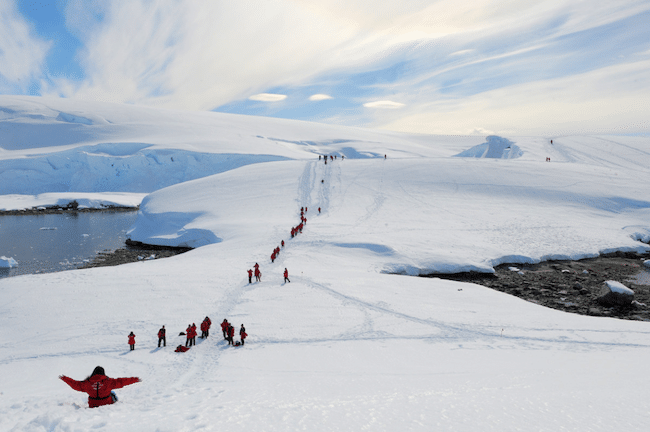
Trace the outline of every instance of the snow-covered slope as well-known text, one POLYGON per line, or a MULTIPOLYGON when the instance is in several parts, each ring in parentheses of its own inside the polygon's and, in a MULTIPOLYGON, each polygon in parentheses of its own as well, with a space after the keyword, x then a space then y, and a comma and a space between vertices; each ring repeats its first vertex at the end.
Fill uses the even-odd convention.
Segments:
POLYGON ((440 430, 483 431, 534 430, 645 431, 649 427, 650 387, 645 371, 650 360, 649 323, 572 315, 551 310, 472 284, 388 274, 473 269, 488 271, 498 262, 587 256, 614 249, 647 250, 650 237, 649 139, 637 137, 552 137, 502 137, 498 138, 414 136, 287 121, 205 113, 184 113, 125 106, 0 96, 1 208, 47 203, 65 196, 143 198, 131 238, 149 243, 202 246, 181 256, 112 267, 0 279, 0 430, 28 431, 111 430, 267 430, 440 430), (139 376, 143 382, 118 390, 119 404, 86 410, 86 398, 56 378, 61 373, 81 380, 100 364, 110 376, 139 376), (175 335, 209 315, 214 323, 210 337, 182 355, 171 351, 185 339, 175 335), (466 150, 507 139, 521 150, 521 157, 455 157, 466 150), (224 318, 247 327, 249 338, 244 348, 229 348, 221 338, 218 323, 224 318), (245 272, 257 262, 262 268, 262 282, 249 284, 245 272), (292 240, 289 230, 300 222, 299 208, 307 207, 305 229, 292 240), (156 348, 156 332, 163 323, 168 329, 168 347, 156 348), (134 168, 117 172, 107 168, 121 159, 134 168), (269 256, 282 239, 286 244, 273 264, 269 256), (128 351, 127 334, 136 333, 136 351, 128 351), (325 165, 318 153, 340 156, 325 165), (84 182, 73 177, 75 171, 84 170, 84 182), (291 282, 283 283, 283 269, 287 268, 291 282))

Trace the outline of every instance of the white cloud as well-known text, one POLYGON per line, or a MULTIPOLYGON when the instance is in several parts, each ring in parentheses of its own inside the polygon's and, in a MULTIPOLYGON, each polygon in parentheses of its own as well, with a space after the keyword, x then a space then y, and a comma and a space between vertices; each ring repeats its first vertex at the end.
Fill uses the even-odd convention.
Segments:
POLYGON ((29 81, 41 73, 47 52, 51 44, 40 39, 32 33, 30 26, 18 12, 14 1, 0 1, 0 87, 4 78, 10 86, 15 86, 24 90, 29 86, 29 81))
MULTIPOLYGON (((509 94, 509 89, 537 88, 535 83, 524 84, 535 62, 523 64, 521 58, 531 57, 564 35, 609 23, 650 9, 648 0, 591 0, 587 8, 583 0, 473 0, 465 3, 454 0, 388 0, 376 3, 359 0, 276 0, 269 2, 218 0, 209 1, 175 0, 69 0, 66 7, 67 24, 85 45, 79 56, 87 78, 81 83, 61 78, 47 83, 42 93, 89 99, 144 104, 183 109, 210 109, 273 89, 321 84, 318 80, 332 78, 345 82, 347 76, 388 69, 395 64, 408 64, 408 72, 360 84, 354 82, 349 98, 359 100, 354 87, 363 87, 364 100, 376 100, 363 106, 380 109, 344 114, 359 126, 372 116, 373 124, 415 131, 444 130, 448 131, 501 130, 508 123, 531 127, 523 118, 526 110, 539 111, 532 101, 509 94), (484 67, 494 67, 490 89, 503 88, 484 93, 470 85, 479 79, 484 67), (507 87, 503 77, 515 75, 522 87, 507 87), (458 95, 440 94, 440 87, 458 89, 458 95), (454 72, 467 70, 471 65, 475 74, 456 77, 454 72), (478 108, 493 109, 504 117, 481 112, 478 108), (502 98, 495 104, 490 104, 490 97, 502 98), (453 116, 456 110, 469 118, 453 116), (508 62, 501 70, 495 65, 508 62)), ((583 114, 566 112, 557 119, 578 118, 583 114)), ((561 98, 565 89, 560 87, 549 92, 561 98)), ((556 85, 576 85, 572 81, 559 79, 556 85)), ((323 100, 321 95, 311 95, 309 101, 323 100)), ((532 92, 534 96, 546 100, 545 93, 532 92)), ((592 98, 599 98, 598 89, 592 89, 592 98)))
POLYGON ((268 102, 276 102, 281 101, 287 98, 287 96, 285 95, 279 94, 262 93, 250 96, 249 95, 249 100, 268 102))
POLYGON ((310 102, 311 101, 320 101, 325 100, 332 99, 332 97, 328 95, 324 94, 315 94, 309 97, 310 102))
POLYGON ((438 101, 411 106, 398 118, 379 117, 373 126, 397 131, 440 134, 467 134, 482 130, 525 135, 588 133, 638 133, 650 130, 650 76, 650 59, 634 63, 613 66, 573 76, 520 84, 481 93, 462 99, 446 99, 441 95, 438 101))
POLYGON ((366 103, 362 105, 367 108, 390 109, 397 109, 402 108, 405 104, 388 100, 380 100, 382 101, 377 101, 366 103))

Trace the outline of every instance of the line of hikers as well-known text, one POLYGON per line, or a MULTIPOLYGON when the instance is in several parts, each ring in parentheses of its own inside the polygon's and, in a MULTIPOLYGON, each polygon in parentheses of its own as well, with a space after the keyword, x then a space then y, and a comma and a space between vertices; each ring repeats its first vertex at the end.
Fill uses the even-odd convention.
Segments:
MULTIPOLYGON (((186 352, 191 346, 196 345, 197 328, 194 322, 187 327, 186 332, 181 332, 178 336, 185 335, 186 337, 185 349, 181 350, 177 347, 176 351, 186 352)), ((209 317, 207 315, 200 326, 202 333, 200 337, 205 340, 209 335, 209 331, 212 323, 209 317)), ((164 325, 159 330, 157 334, 158 338, 158 347, 166 347, 166 329, 164 325)), ((135 349, 135 334, 131 331, 128 337, 128 342, 131 351, 135 349)), ((178 346, 182 348, 182 345, 178 346)))

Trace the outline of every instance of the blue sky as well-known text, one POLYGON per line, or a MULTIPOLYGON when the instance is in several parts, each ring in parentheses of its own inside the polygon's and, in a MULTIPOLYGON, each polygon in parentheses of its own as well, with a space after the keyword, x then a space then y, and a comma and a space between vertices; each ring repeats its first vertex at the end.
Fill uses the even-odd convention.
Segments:
POLYGON ((54 0, 50 1, 6 0, 0 2, 0 94, 21 94, 139 104, 186 110, 203 110, 278 117, 422 133, 457 134, 487 134, 650 133, 650 0, 550 0, 521 2, 512 0, 432 1, 277 0, 255 2, 156 0, 54 0))

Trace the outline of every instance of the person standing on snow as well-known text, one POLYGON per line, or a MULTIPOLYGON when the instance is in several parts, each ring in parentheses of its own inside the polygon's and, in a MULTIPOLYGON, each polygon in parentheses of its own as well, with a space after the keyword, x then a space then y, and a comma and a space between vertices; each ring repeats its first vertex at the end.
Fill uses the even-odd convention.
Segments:
POLYGON ((135 335, 133 332, 129 332, 131 333, 128 336, 128 344, 130 345, 130 349, 132 352, 135 348, 135 335))
POLYGON ((252 269, 248 269, 250 270, 247 270, 248 274, 249 284, 253 283, 252 282, 252 277, 253 273, 252 269))
POLYGON ((185 346, 187 347, 191 346, 191 338, 192 328, 190 324, 188 324, 188 326, 186 330, 186 342, 185 346))
POLYGON ((229 346, 230 345, 234 345, 233 339, 234 337, 234 328, 233 326, 229 324, 228 327, 227 334, 228 332, 228 338, 227 338, 229 346))
POLYGON ((89 377, 82 381, 77 381, 62 374, 58 377, 75 390, 89 394, 88 400, 89 408, 93 408, 105 405, 112 404, 117 401, 117 395, 112 391, 134 383, 141 382, 138 377, 120 378, 114 379, 106 376, 103 367, 97 366, 89 377))
POLYGON ((206 337, 210 336, 209 335, 209 331, 211 326, 211 321, 209 317, 207 315, 204 320, 204 323, 205 321, 207 325, 206 332, 206 337))
POLYGON ((164 324, 160 330, 159 328, 158 337, 158 347, 161 347, 161 341, 166 348, 166 332, 164 324))
POLYGON ((283 248, 285 244, 284 240, 282 240, 281 243, 281 247, 283 248))
POLYGON ((290 282, 289 278, 288 277, 288 271, 286 267, 284 270, 284 282, 287 283, 285 282, 290 282))
POLYGON ((207 329, 207 324, 205 320, 201 323, 200 327, 202 332, 201 338, 203 339, 207 338, 207 333, 206 335, 207 329))
POLYGON ((244 325, 242 323, 239 331, 241 343, 241 345, 244 345, 244 341, 247 336, 244 325))
POLYGON ((197 328, 194 322, 191 327, 192 334, 191 341, 191 346, 193 345, 195 346, 196 344, 197 328))
POLYGON ((229 323, 228 322, 225 318, 221 324, 224 340, 225 338, 227 341, 227 331, 229 323))

